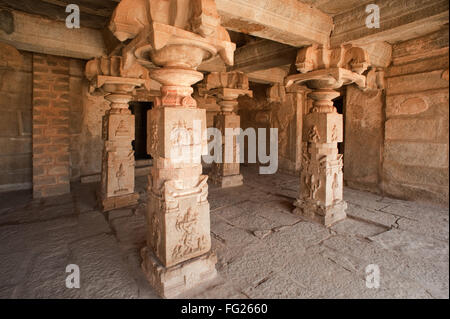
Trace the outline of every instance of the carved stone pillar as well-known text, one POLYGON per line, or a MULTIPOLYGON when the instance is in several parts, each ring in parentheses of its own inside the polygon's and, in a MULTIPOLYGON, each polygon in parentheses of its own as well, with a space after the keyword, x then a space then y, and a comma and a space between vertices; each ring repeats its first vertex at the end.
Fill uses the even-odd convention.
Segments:
POLYGON ((206 110, 198 108, 195 100, 191 97, 193 84, 203 79, 203 75, 195 69, 205 60, 220 54, 227 64, 232 64, 235 45, 231 43, 228 34, 220 25, 214 1, 208 0, 179 2, 176 7, 161 6, 152 11, 144 2, 129 1, 125 0, 118 5, 110 27, 120 40, 133 39, 122 51, 127 65, 132 65, 135 61, 149 68, 151 78, 162 84, 161 97, 157 99, 155 106, 148 114, 148 152, 153 156, 153 166, 149 177, 147 221, 147 246, 142 249, 142 267, 151 285, 164 297, 173 297, 205 281, 212 279, 216 274, 215 264, 218 258, 211 252, 210 222, 207 177, 202 174, 201 156, 207 153, 206 110), (148 25, 139 22, 134 15, 143 11, 147 16, 148 25), (174 21, 176 25, 168 25, 166 21, 174 21))
POLYGON ((104 211, 125 207, 137 204, 140 195, 134 191, 135 181, 135 165, 134 152, 132 148, 132 142, 135 137, 135 125, 134 116, 128 108, 128 104, 132 98, 132 91, 136 88, 144 84, 145 80, 138 78, 133 78, 121 77, 121 57, 95 59, 89 62, 86 67, 86 75, 91 81, 91 87, 94 89, 100 89, 105 95, 105 99, 111 102, 111 109, 107 111, 103 119, 102 137, 104 141, 104 146, 102 159, 101 182, 101 186, 98 195, 99 206, 104 211))
POLYGON ((291 75, 286 78, 286 85, 290 86, 294 83, 305 83, 312 91, 307 95, 314 100, 312 110, 305 117, 303 131, 303 140, 307 142, 303 150, 299 197, 295 203, 296 208, 293 212, 307 219, 329 226, 345 218, 347 205, 343 198, 343 155, 338 153, 337 143, 343 142, 343 116, 337 113, 332 101, 341 94, 335 90, 346 84, 355 83, 361 87, 366 88, 366 78, 361 73, 367 69, 368 63, 367 55, 360 48, 344 47, 330 50, 314 47, 299 50, 297 58, 297 68, 302 74, 291 75))
POLYGON ((240 72, 213 72, 207 76, 203 85, 199 90, 201 95, 214 95, 219 99, 218 103, 221 107, 221 112, 214 117, 214 127, 219 129, 222 134, 222 159, 221 163, 214 163, 210 176, 214 183, 221 186, 222 188, 239 186, 243 184, 243 177, 240 173, 240 150, 238 140, 237 142, 238 135, 234 133, 240 130, 240 117, 236 114, 238 106, 238 97, 242 95, 247 95, 252 97, 252 92, 248 88, 248 77, 244 74, 240 72), (226 134, 226 129, 233 130, 233 134, 228 136, 226 134))

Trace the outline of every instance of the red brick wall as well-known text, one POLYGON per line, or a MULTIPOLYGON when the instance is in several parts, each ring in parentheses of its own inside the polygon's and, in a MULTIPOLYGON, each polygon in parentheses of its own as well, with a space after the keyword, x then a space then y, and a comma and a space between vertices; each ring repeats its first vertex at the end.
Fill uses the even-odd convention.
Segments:
POLYGON ((33 181, 33 198, 39 198, 64 194, 70 192, 70 154, 69 150, 70 142, 69 119, 70 112, 69 97, 69 73, 70 59, 48 55, 34 54, 33 59, 33 181))

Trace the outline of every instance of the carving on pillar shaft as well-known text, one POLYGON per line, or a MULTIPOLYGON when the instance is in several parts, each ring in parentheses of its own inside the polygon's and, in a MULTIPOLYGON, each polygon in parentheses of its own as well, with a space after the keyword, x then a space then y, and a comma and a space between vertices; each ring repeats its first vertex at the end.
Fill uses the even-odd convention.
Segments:
POLYGON ((343 116, 337 113, 332 101, 340 95, 336 90, 345 85, 354 83, 363 90, 367 89, 365 72, 370 65, 368 54, 363 49, 347 45, 332 49, 315 46, 300 49, 297 56, 296 65, 300 73, 288 76, 285 80, 287 88, 295 83, 303 83, 313 90, 308 95, 313 101, 313 106, 310 113, 305 116, 303 132, 304 147, 300 183, 300 192, 299 197, 295 203, 296 208, 294 212, 310 220, 329 226, 345 218, 347 205, 343 199, 343 155, 338 153, 337 143, 343 142, 343 116))
POLYGON ((120 41, 128 40, 122 50, 125 71, 137 63, 147 68, 151 78, 161 84, 161 97, 157 99, 155 106, 148 114, 148 141, 147 150, 153 158, 153 165, 149 177, 147 223, 147 246, 140 251, 143 259, 142 267, 149 281, 163 297, 172 297, 216 275, 215 265, 217 258, 210 250, 211 246, 207 176, 202 175, 201 156, 207 153, 206 110, 197 108, 197 103, 191 96, 193 90, 191 86, 203 79, 203 74, 195 70, 201 63, 218 55, 229 65, 233 64, 235 45, 231 42, 227 31, 221 27, 214 0, 188 0, 184 1, 150 0, 123 0, 118 4, 110 23, 110 29, 120 41))
POLYGON ((99 58, 89 61, 86 66, 86 75, 91 83, 91 91, 98 90, 105 94, 105 99, 111 103, 111 109, 107 111, 103 118, 103 134, 104 145, 102 161, 102 172, 101 185, 98 196, 100 207, 105 211, 137 204, 139 196, 134 190, 135 168, 134 152, 132 148, 132 142, 135 137, 135 124, 134 117, 128 108, 128 104, 131 99, 133 90, 145 84, 146 71, 142 67, 136 66, 127 72, 123 70, 122 57, 99 58))
POLYGON ((248 78, 243 72, 213 72, 206 76, 204 81, 199 87, 199 92, 200 96, 210 95, 217 97, 221 110, 214 118, 214 127, 220 129, 222 134, 222 163, 214 163, 210 176, 214 182, 224 188, 239 186, 243 184, 243 178, 240 172, 240 149, 238 141, 238 135, 232 136, 232 144, 227 145, 226 128, 240 131, 240 116, 237 115, 238 97, 244 95, 252 97, 253 93, 249 89, 248 78))

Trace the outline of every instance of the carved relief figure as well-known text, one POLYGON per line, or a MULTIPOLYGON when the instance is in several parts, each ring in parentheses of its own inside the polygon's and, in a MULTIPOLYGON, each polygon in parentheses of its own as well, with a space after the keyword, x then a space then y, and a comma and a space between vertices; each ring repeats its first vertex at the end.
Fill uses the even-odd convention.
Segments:
POLYGON ((116 136, 127 136, 129 135, 129 131, 126 126, 124 120, 121 120, 116 130, 115 135, 116 136))
POLYGON ((312 126, 309 132, 308 137, 308 141, 311 142, 316 143, 320 140, 320 136, 317 128, 314 124, 314 126, 312 126))
POLYGON ((337 126, 335 125, 334 124, 332 130, 332 134, 331 138, 332 142, 337 142, 338 138, 337 131, 337 126))
POLYGON ((309 192, 309 198, 314 200, 316 197, 317 192, 320 188, 321 186, 321 182, 319 178, 314 175, 316 174, 312 174, 306 177, 305 178, 305 184, 308 188, 309 192))
POLYGON ((161 242, 161 235, 159 231, 160 227, 159 219, 157 216, 156 212, 153 212, 153 215, 151 219, 152 240, 154 250, 157 254, 159 253, 159 249, 161 242))
POLYGON ((334 176, 332 185, 333 195, 333 201, 336 201, 338 198, 339 200, 337 192, 339 191, 339 187, 338 174, 335 173, 334 176))
POLYGON ((194 139, 193 136, 193 132, 192 128, 188 128, 186 121, 179 121, 173 125, 172 131, 170 133, 170 141, 172 145, 172 156, 174 157, 181 158, 192 153, 186 154, 186 151, 190 152, 194 151, 192 149, 194 139), (190 148, 185 149, 189 146, 190 148))
POLYGON ((122 184, 122 180, 126 175, 126 173, 123 167, 123 163, 121 163, 119 167, 119 169, 116 174, 118 186, 118 191, 117 189, 116 193, 121 192, 127 189, 123 189, 122 184))
POLYGON ((172 257, 176 258, 180 258, 193 253, 200 250, 204 249, 206 244, 206 236, 200 236, 197 231, 197 228, 199 220, 199 213, 192 207, 187 210, 186 214, 181 213, 178 217, 176 222, 175 227, 177 231, 182 232, 182 235, 178 243, 174 248, 172 253, 172 257))
POLYGON ((150 137, 149 135, 150 141, 150 150, 151 155, 155 156, 156 152, 157 154, 158 146, 158 128, 157 124, 155 120, 152 120, 151 124, 150 125, 150 137))

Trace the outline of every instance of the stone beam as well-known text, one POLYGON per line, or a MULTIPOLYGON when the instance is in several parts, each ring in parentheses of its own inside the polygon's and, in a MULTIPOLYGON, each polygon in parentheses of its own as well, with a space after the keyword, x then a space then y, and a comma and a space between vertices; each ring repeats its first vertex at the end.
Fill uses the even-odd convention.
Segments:
POLYGON ((314 43, 319 44, 327 44, 333 27, 333 23, 332 18, 315 8, 296 0, 268 0, 263 2, 260 0, 216 0, 218 14, 221 16, 222 24, 227 29, 276 41, 296 47, 300 47, 314 43))
POLYGON ((235 61, 233 66, 228 67, 228 71, 238 71, 246 73, 249 73, 294 63, 298 49, 294 47, 268 40, 259 40, 241 47, 236 50, 235 55, 235 61))
POLYGON ((258 83, 267 84, 278 83, 283 84, 288 72, 284 69, 280 67, 276 67, 278 68, 271 68, 269 69, 252 72, 247 74, 249 81, 258 83))
POLYGON ((449 21, 449 4, 447 0, 403 1, 405 0, 375 0, 372 2, 380 7, 380 28, 367 28, 365 24, 366 19, 369 14, 365 11, 366 6, 362 5, 344 13, 334 17, 335 28, 330 40, 332 48, 338 46, 344 43, 352 43, 360 46, 374 42, 384 42, 393 43, 414 38, 436 31, 449 21))
MULTIPOLYGON (((234 55, 234 65, 227 68, 219 56, 204 62, 199 66, 198 70, 204 72, 217 72, 234 71, 243 72, 247 74, 262 74, 261 71, 267 76, 271 75, 266 72, 266 70, 277 68, 281 66, 290 65, 295 62, 296 55, 298 49, 294 47, 269 40, 262 39, 251 43, 249 43, 237 49, 234 55)), ((266 83, 283 83, 283 81, 273 80, 266 83)), ((280 71, 276 69, 275 77, 280 76, 280 71)))
POLYGON ((15 11, 8 12, 11 16, 13 21, 13 25, 11 29, 6 32, 0 28, 0 41, 4 42, 20 50, 81 59, 89 59, 106 54, 106 51, 101 31, 84 27, 79 29, 68 29, 63 22, 59 22, 46 19, 36 16, 15 11))

